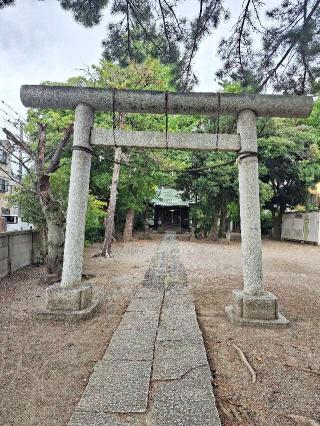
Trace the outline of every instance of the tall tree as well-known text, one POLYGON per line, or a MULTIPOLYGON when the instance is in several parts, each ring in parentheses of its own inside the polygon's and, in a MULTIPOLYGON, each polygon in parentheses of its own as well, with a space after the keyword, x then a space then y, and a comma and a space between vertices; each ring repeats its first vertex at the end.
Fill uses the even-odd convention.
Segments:
POLYGON ((64 249, 65 225, 65 213, 58 196, 53 193, 50 178, 59 168, 62 155, 70 139, 73 132, 73 123, 64 129, 62 139, 55 147, 54 151, 50 153, 47 146, 46 133, 47 124, 42 123, 38 123, 38 140, 34 143, 31 146, 7 129, 3 129, 6 136, 15 148, 19 148, 23 153, 24 160, 19 159, 27 175, 23 183, 18 183, 18 191, 15 197, 15 202, 24 202, 28 193, 29 197, 29 207, 34 209, 38 202, 40 203, 41 212, 43 215, 44 221, 38 219, 38 224, 42 222, 46 241, 46 259, 47 273, 52 274, 61 275, 64 249))
POLYGON ((320 0, 287 0, 280 2, 278 6, 265 10, 265 3, 259 0, 245 0, 241 13, 230 36, 223 39, 220 44, 219 52, 223 61, 223 67, 217 74, 220 79, 226 79, 226 75, 233 80, 241 81, 244 86, 253 85, 256 91, 263 91, 269 87, 277 91, 300 94, 315 92, 319 89, 318 81, 320 74, 319 62, 320 58, 320 0))
POLYGON ((299 204, 306 204, 308 199, 309 192, 309 188, 315 184, 320 178, 320 142, 319 133, 315 131, 312 127, 304 125, 300 125, 292 120, 277 120, 277 126, 275 135, 259 139, 260 169, 260 180, 271 188, 271 197, 264 205, 272 212, 273 222, 273 237, 280 240, 281 230, 282 215, 288 208, 293 209, 299 204))
MULTIPOLYGON (((157 60, 149 58, 143 63, 130 62, 125 68, 121 66, 105 60, 101 60, 98 66, 94 66, 84 71, 86 76, 72 79, 72 83, 90 86, 103 87, 112 87, 116 89, 123 89, 168 90, 174 87, 171 84, 171 67, 163 65, 157 60)), ((121 164, 131 157, 132 150, 127 150, 122 152, 121 148, 116 146, 116 128, 137 130, 144 129, 148 126, 154 129, 162 125, 163 118, 158 116, 146 115, 126 114, 120 113, 118 117, 114 114, 103 114, 97 114, 96 122, 103 127, 114 127, 114 139, 115 151, 111 183, 108 179, 101 179, 100 175, 96 176, 93 171, 93 183, 101 187, 104 183, 104 198, 109 194, 107 216, 105 222, 105 234, 102 252, 102 256, 111 256, 111 248, 112 244, 118 191, 118 185, 121 168, 121 164)), ((138 159, 139 154, 135 154, 135 158, 138 159)), ((135 214, 131 214, 132 220, 135 214)))
MULTIPOLYGON (((240 81, 246 86, 254 86, 256 91, 262 91, 271 88, 275 90, 298 94, 316 92, 319 88, 320 70, 318 66, 320 55, 320 0, 281 0, 276 7, 268 8, 268 4, 261 0, 244 0, 242 4, 242 8, 230 35, 221 40, 219 51, 224 66, 216 75, 225 82, 226 78, 240 81)), ((116 61, 121 65, 127 64, 131 59, 141 63, 148 56, 158 58, 164 63, 175 64, 174 78, 178 88, 185 90, 191 89, 198 80, 192 69, 194 59, 203 37, 210 33, 225 19, 229 19, 230 14, 227 8, 230 3, 226 0, 195 0, 191 3, 199 9, 195 16, 189 17, 189 8, 185 0, 113 0, 111 7, 112 22, 108 26, 106 38, 103 42, 105 59, 116 61), (181 13, 184 7, 188 9, 188 13, 181 13)), ((58 0, 64 9, 72 12, 76 21, 87 27, 100 23, 103 9, 109 4, 108 0, 58 0)), ((6 6, 15 4, 14 0, 0 0, 0 9, 6 6)))

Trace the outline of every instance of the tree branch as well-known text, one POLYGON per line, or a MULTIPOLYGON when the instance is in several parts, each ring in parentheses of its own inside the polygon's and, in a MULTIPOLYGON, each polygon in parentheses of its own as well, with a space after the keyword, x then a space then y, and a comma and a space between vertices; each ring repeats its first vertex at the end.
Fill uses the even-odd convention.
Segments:
POLYGON ((46 171, 46 174, 50 174, 54 172, 58 169, 63 151, 65 147, 69 141, 74 129, 73 124, 72 122, 64 131, 64 135, 62 139, 56 148, 49 165, 46 171))
POLYGON ((8 129, 4 128, 2 129, 8 139, 20 148, 26 153, 28 154, 30 158, 34 159, 34 155, 30 147, 24 142, 18 138, 11 132, 8 129))
POLYGON ((244 11, 242 16, 242 20, 238 35, 238 50, 239 62, 242 74, 244 77, 244 71, 241 54, 241 44, 242 38, 245 22, 247 19, 247 17, 251 0, 248 0, 244 11))
MULTIPOLYGON (((266 77, 259 86, 259 91, 263 89, 270 79, 276 72, 278 69, 283 63, 290 53, 291 51, 294 47, 298 40, 298 38, 296 37, 280 60, 274 68, 270 71, 266 77)), ((304 22, 301 29, 305 27, 309 22, 320 4, 320 0, 317 0, 314 5, 304 22)))
POLYGON ((37 155, 36 168, 37 176, 40 177, 43 173, 45 160, 45 156, 46 136, 46 129, 47 125, 42 123, 38 123, 39 137, 37 151, 37 155))
POLYGON ((172 14, 177 24, 178 30, 179 28, 180 33, 182 33, 182 29, 181 29, 179 21, 174 11, 173 7, 169 4, 168 3, 166 0, 164 0, 164 2, 172 14))
POLYGON ((149 34, 142 23, 137 14, 135 11, 133 4, 130 0, 127 0, 129 5, 130 5, 132 12, 135 18, 149 40, 155 47, 158 50, 163 54, 165 53, 157 43, 155 43, 153 39, 149 34))
POLYGON ((193 41, 193 43, 189 58, 188 64, 186 68, 186 83, 184 87, 184 89, 186 88, 187 84, 187 80, 190 73, 192 59, 193 59, 197 45, 198 37, 202 15, 203 9, 203 0, 200 0, 200 5, 195 34, 193 41))
POLYGON ((166 21, 162 4, 162 1, 160 0, 158 0, 158 2, 160 9, 162 17, 163 24, 164 26, 164 30, 167 42, 170 47, 170 38, 168 33, 166 21))

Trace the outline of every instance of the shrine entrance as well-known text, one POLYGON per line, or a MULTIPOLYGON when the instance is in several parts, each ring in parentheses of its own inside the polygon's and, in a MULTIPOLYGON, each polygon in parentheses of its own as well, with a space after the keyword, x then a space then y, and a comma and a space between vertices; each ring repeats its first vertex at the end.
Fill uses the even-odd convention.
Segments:
POLYGON ((21 86, 21 99, 25 107, 61 109, 75 109, 75 124, 66 231, 63 270, 61 284, 48 288, 46 313, 59 312, 68 316, 85 315, 96 307, 92 300, 91 284, 81 282, 84 245, 84 235, 92 151, 95 146, 205 150, 236 152, 239 175, 239 191, 242 244, 243 289, 234 291, 233 305, 226 307, 226 312, 231 321, 245 325, 285 325, 289 322, 279 313, 277 297, 265 290, 263 284, 261 238, 256 117, 307 117, 312 110, 313 98, 306 96, 296 96, 245 94, 195 93, 169 93, 57 86, 21 86), (95 111, 166 114, 210 115, 231 114, 237 116, 237 134, 210 134, 154 132, 127 132, 122 130, 98 128, 93 127, 95 111))

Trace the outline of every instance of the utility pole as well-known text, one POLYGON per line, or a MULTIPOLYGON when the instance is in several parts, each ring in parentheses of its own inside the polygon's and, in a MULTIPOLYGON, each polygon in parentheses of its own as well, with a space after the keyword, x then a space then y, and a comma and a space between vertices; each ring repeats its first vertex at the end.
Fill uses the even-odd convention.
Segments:
MULTIPOLYGON (((23 160, 22 155, 22 151, 20 147, 19 150, 19 180, 21 183, 22 177, 22 162, 23 160)), ((23 141, 23 124, 21 120, 19 120, 20 138, 21 141, 23 141)))

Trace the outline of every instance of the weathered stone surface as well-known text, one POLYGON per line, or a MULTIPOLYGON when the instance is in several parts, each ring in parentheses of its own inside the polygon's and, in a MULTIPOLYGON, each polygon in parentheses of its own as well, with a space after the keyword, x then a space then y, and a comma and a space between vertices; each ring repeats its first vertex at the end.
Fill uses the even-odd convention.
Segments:
POLYGON ((67 426, 144 426, 145 424, 144 420, 138 414, 137 416, 131 415, 126 415, 108 414, 100 412, 96 413, 95 412, 91 412, 75 411, 72 416, 67 426))
POLYGON ((127 308, 127 312, 141 312, 152 311, 160 313, 159 312, 161 307, 162 297, 158 299, 149 298, 151 299, 143 298, 139 298, 135 297, 131 302, 127 308))
POLYGON ((278 312, 278 318, 274 320, 270 320, 256 319, 258 320, 243 318, 239 317, 235 315, 234 308, 232 305, 224 307, 226 314, 230 321, 238 325, 243 326, 261 327, 264 328, 268 327, 273 328, 281 328, 289 326, 289 321, 282 315, 278 312))
POLYGON ((155 335, 153 339, 143 339, 142 335, 140 340, 131 341, 124 338, 127 337, 123 335, 119 337, 121 338, 112 339, 104 356, 103 355, 103 360, 127 360, 138 361, 147 360, 152 361, 154 353, 154 345, 155 335))
POLYGON ((225 151, 238 151, 240 148, 240 139, 238 135, 234 134, 220 134, 198 133, 195 137, 195 133, 168 133, 166 138, 165 132, 147 131, 132 131, 116 130, 113 135, 113 130, 101 128, 93 128, 91 136, 91 144, 101 146, 114 146, 114 139, 115 137, 117 146, 124 147, 149 148, 165 148, 178 149, 199 150, 210 151, 214 150, 225 151))
POLYGON ((91 318, 99 309, 100 305, 100 301, 93 299, 88 307, 84 309, 80 310, 69 311, 63 310, 62 311, 58 310, 53 311, 45 309, 33 312, 33 316, 35 319, 42 320, 65 321, 74 322, 86 320, 91 318))
MULTIPOLYGON (((257 157, 252 156, 238 160, 239 178, 239 190, 240 210, 241 224, 242 256, 244 291, 248 294, 259 295, 263 289, 262 260, 261 234, 260 215, 259 188, 258 165, 257 157)), ((241 152, 257 152, 256 116, 254 112, 250 111, 243 111, 239 114, 237 126, 241 139, 241 152)))
POLYGON ((51 286, 46 289, 47 297, 47 303, 46 308, 50 311, 70 311, 83 310, 89 307, 91 303, 92 295, 92 287, 90 283, 82 283, 82 284, 72 288, 61 287, 60 283, 51 286))
POLYGON ((182 319, 178 319, 172 318, 173 319, 162 320, 159 326, 157 338, 158 341, 171 340, 193 340, 202 341, 202 335, 199 329, 198 325, 196 321, 191 319, 186 322, 182 319))
POLYGON ((226 307, 226 314, 231 321, 242 325, 272 326, 281 326, 289 324, 289 323, 283 316, 278 313, 278 306, 277 297, 269 292, 265 292, 257 296, 250 295, 241 290, 236 290, 233 292, 234 300, 233 305, 226 307))
POLYGON ((195 342, 195 341, 182 340, 180 341, 157 341, 155 349, 155 355, 152 380, 168 380, 179 379, 196 367, 206 367, 209 369, 206 353, 203 342, 199 341, 195 342))
POLYGON ((84 245, 84 235, 90 175, 91 162, 90 143, 90 135, 93 124, 94 116, 94 110, 90 105, 80 104, 76 107, 75 116, 74 139, 73 144, 75 149, 78 145, 85 150, 73 150, 70 180, 68 204, 64 257, 61 287, 71 287, 81 282, 84 245))
POLYGON ((115 111, 139 113, 159 113, 163 115, 166 111, 170 114, 194 114, 211 115, 219 113, 236 114, 243 110, 249 109, 255 111, 258 116, 281 117, 307 117, 311 112, 314 99, 310 96, 295 96, 248 94, 200 93, 167 93, 168 102, 166 107, 165 93, 146 91, 116 90, 115 95, 111 89, 39 85, 23 85, 20 91, 21 100, 24 106, 35 108, 75 109, 78 104, 83 103, 90 105, 97 111, 112 111, 114 106, 115 111))
POLYGON ((134 413, 145 412, 147 407, 151 366, 151 361, 131 361, 107 360, 99 363, 96 367, 91 377, 78 406, 78 410, 91 411, 100 411, 112 413, 134 413))
POLYGON ((166 425, 220 425, 211 383, 211 375, 201 334, 197 321, 195 308, 186 284, 185 272, 179 260, 173 235, 166 235, 149 270, 146 274, 145 287, 139 289, 112 338, 103 358, 96 366, 69 426, 96 425, 166 425), (152 396, 148 401, 150 389, 152 396), (150 377, 152 370, 151 387, 150 377))
POLYGON ((125 312, 122 318, 121 325, 124 328, 132 329, 135 328, 139 329, 142 328, 153 328, 157 329, 158 324, 159 320, 159 311, 146 309, 142 311, 133 311, 125 312))
POLYGON ((277 299, 272 293, 267 293, 261 296, 257 296, 243 295, 243 318, 249 319, 274 320, 278 318, 278 308, 277 299))
POLYGON ((200 367, 189 371, 182 379, 165 382, 158 382, 153 384, 153 392, 154 404, 148 417, 149 425, 156 426, 178 426, 182 426, 186 425, 191 426, 198 426, 202 425, 219 426, 221 425, 218 412, 215 406, 215 399, 212 388, 211 381, 211 375, 208 367, 200 367))

